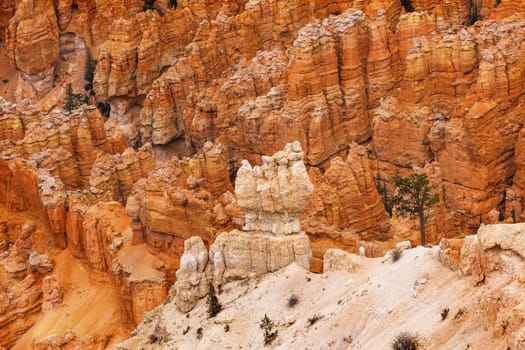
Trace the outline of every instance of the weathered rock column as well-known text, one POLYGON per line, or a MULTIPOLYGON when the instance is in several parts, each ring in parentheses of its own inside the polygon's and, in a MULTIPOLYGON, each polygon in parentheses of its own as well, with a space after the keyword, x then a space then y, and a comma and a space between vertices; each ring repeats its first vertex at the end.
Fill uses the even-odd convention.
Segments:
POLYGON ((201 238, 195 237, 186 240, 174 288, 177 306, 183 312, 188 312, 193 308, 198 300, 207 294, 207 284, 212 283, 218 287, 230 281, 253 277, 280 269, 294 262, 309 270, 312 254, 306 233, 300 231, 299 217, 309 204, 313 189, 303 162, 304 154, 298 141, 286 145, 284 149, 271 156, 262 156, 263 165, 252 167, 246 159, 237 173, 235 191, 239 207, 245 211, 245 224, 243 231, 235 230, 220 234, 210 248, 208 253, 201 238))

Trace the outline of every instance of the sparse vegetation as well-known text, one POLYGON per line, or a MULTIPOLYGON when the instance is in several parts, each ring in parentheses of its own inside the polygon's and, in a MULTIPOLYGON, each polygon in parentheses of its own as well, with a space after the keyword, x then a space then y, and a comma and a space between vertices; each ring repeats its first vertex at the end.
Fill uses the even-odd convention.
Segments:
POLYGON ((463 308, 460 308, 455 315, 454 318, 456 320, 460 319, 465 313, 467 311, 463 308))
POLYGON ((85 62, 84 79, 86 82, 84 89, 91 94, 92 93, 94 93, 93 89, 94 79, 94 73, 96 68, 97 62, 97 60, 92 57, 91 53, 88 49, 87 51, 86 60, 85 62))
POLYGON ((202 339, 203 335, 203 328, 201 327, 199 327, 196 332, 196 336, 198 340, 202 339))
POLYGON ((291 308, 298 304, 299 300, 297 296, 294 294, 292 294, 289 298, 287 304, 289 308, 291 308))
POLYGON ((441 312, 440 314, 443 321, 444 320, 447 318, 449 312, 449 308, 444 308, 441 312))
POLYGON ((177 0, 170 0, 169 5, 170 8, 172 8, 176 9, 178 5, 177 2, 177 0))
POLYGON ((402 249, 398 247, 397 247, 391 251, 391 256, 392 262, 397 262, 401 257, 402 253, 402 249))
POLYGON ((386 180, 378 173, 375 179, 375 181, 376 187, 380 195, 381 195, 384 207, 391 218, 392 215, 392 203, 389 198, 388 192, 386 184, 386 180))
POLYGON ((116 182, 116 189, 118 196, 119 194, 120 200, 120 201, 124 202, 125 197, 124 196, 124 185, 121 179, 117 179, 116 182))
POLYGON ((189 332, 190 328, 190 326, 187 326, 186 329, 183 330, 182 334, 185 335, 189 332))
POLYGON ((229 332, 230 328, 231 327, 227 324, 225 325, 224 326, 224 332, 229 332))
POLYGON ((265 314, 259 325, 262 330, 263 328, 264 336, 264 344, 266 345, 271 344, 272 341, 277 337, 278 333, 278 331, 273 331, 274 326, 274 322, 268 318, 269 317, 265 314))
POLYGON ((397 335, 392 343, 392 350, 416 350, 421 348, 421 342, 418 336, 408 332, 404 332, 397 335))
POLYGON ((208 295, 207 300, 208 312, 209 318, 214 317, 221 311, 222 307, 222 305, 220 304, 216 295, 215 289, 212 283, 208 283, 208 295))
POLYGON ((154 333, 150 334, 149 337, 150 343, 157 343, 157 342, 161 344, 167 341, 168 337, 168 335, 165 327, 160 325, 157 321, 157 323, 154 329, 154 333))
POLYGON ((351 344, 353 343, 353 337, 350 335, 348 336, 343 337, 343 339, 346 343, 351 344))
POLYGON ((10 81, 7 79, 2 79, 2 81, 5 85, 6 84, 10 81))
POLYGON ((64 110, 68 112, 68 115, 73 110, 78 107, 81 103, 85 103, 85 98, 83 98, 81 94, 76 94, 73 92, 73 88, 71 83, 66 84, 66 97, 64 103, 64 110))
POLYGON ((148 338, 150 343, 152 344, 157 342, 158 340, 158 338, 156 334, 150 334, 148 338))
POLYGON ((425 225, 431 209, 439 202, 440 198, 439 194, 435 192, 436 186, 431 185, 426 174, 413 173, 405 177, 396 176, 395 181, 397 192, 391 199, 392 206, 401 214, 417 215, 419 219, 421 242, 422 246, 426 246, 425 225))
POLYGON ((315 315, 309 318, 308 321, 308 327, 311 327, 313 325, 319 320, 323 318, 324 317, 318 314, 315 314, 315 315))

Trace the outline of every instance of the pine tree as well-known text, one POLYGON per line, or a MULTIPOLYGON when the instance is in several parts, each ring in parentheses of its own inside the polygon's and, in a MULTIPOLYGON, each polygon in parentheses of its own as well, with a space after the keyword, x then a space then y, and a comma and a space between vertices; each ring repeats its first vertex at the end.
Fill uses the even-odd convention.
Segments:
POLYGON ((75 95, 73 92, 72 84, 70 82, 66 87, 66 97, 64 103, 64 109, 70 114, 72 110, 77 107, 75 95))
POLYGON ((208 305, 208 314, 210 318, 215 316, 221 311, 222 307, 217 298, 215 289, 212 283, 209 283, 208 288, 207 307, 208 305))
POLYGON ((439 194, 435 192, 436 188, 435 186, 431 185, 426 174, 413 173, 404 178, 396 176, 395 181, 395 185, 397 189, 397 194, 391 198, 392 205, 397 209, 400 214, 418 215, 419 218, 421 241, 422 246, 426 245, 425 228, 426 220, 430 213, 430 209, 436 205, 439 202, 440 198, 439 194))
POLYGON ((96 66, 98 61, 92 57, 91 53, 88 49, 86 58, 84 75, 84 79, 86 83, 84 87, 86 91, 90 91, 93 89, 94 77, 94 73, 96 69, 96 66))

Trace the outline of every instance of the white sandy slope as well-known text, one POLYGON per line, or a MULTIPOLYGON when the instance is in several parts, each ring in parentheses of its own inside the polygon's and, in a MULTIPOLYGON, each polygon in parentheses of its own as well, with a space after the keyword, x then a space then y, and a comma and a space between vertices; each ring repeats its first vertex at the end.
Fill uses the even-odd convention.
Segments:
POLYGON ((509 284, 508 277, 504 274, 493 272, 482 286, 473 286, 471 278, 460 276, 442 265, 438 260, 439 247, 429 248, 420 247, 404 251, 400 260, 393 262, 387 257, 372 259, 358 257, 364 265, 355 272, 341 271, 331 271, 324 274, 312 274, 295 265, 257 279, 232 283, 225 286, 219 298, 224 308, 215 318, 207 319, 205 300, 201 300, 191 312, 185 315, 176 310, 175 302, 171 301, 148 314, 130 339, 116 348, 122 349, 264 349, 263 333, 258 324, 265 314, 275 322, 278 336, 268 348, 287 349, 389 349, 395 335, 403 331, 415 332, 422 338, 426 349, 506 349, 506 339, 495 339, 480 307, 481 296, 509 284), (288 299, 295 294, 299 302, 293 307, 288 307, 288 299), (450 309, 448 317, 443 321, 440 314, 445 307, 450 309), (307 320, 315 316, 322 317, 311 326, 307 320), (202 338, 198 337, 198 328, 202 328, 202 338), (230 331, 224 331, 227 324, 230 331))

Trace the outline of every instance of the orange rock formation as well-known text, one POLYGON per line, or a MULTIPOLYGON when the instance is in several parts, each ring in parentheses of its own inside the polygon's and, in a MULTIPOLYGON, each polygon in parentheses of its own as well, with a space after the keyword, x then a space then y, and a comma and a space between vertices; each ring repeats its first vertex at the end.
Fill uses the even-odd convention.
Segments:
MULTIPOLYGON (((368 256, 380 254, 400 240, 418 241, 417 227, 411 218, 389 217, 382 202, 394 191, 393 178, 421 168, 439 188, 442 199, 428 220, 428 241, 435 244, 443 237, 452 238, 474 233, 482 222, 493 222, 499 215, 518 222, 525 218, 524 137, 522 112, 524 79, 525 1, 412 0, 413 12, 407 12, 398 0, 270 1, 217 1, 203 0, 155 1, 151 10, 144 11, 145 1, 75 0, 5 0, 0 5, 0 100, 0 216, 1 277, 0 294, 11 287, 16 298, 8 302, 1 322, 0 346, 32 344, 23 334, 44 309, 59 312, 73 292, 63 285, 67 275, 29 266, 32 252, 48 257, 60 267, 66 260, 86 269, 91 284, 112 286, 105 299, 124 316, 114 317, 130 328, 143 314, 161 302, 175 278, 185 239, 197 234, 208 247, 220 233, 244 226, 244 215, 234 194, 235 177, 243 159, 261 165, 260 154, 273 154, 295 140, 302 144, 308 174, 314 186, 312 200, 301 216, 302 229, 310 236, 313 254, 312 269, 319 271, 326 248, 336 247, 355 252, 362 246, 368 256), (62 108, 67 84, 90 102, 67 114, 62 108), (98 60, 91 91, 84 90, 85 57, 88 51, 98 60), (107 119, 96 109, 96 105, 109 114, 107 119), (133 267, 140 263, 147 267, 137 272, 133 267), (21 230, 28 223, 35 231, 21 230)), ((25 336, 37 338, 34 346, 87 346, 88 338, 97 346, 109 346, 124 330, 112 328, 108 334, 89 335, 87 324, 70 334, 58 326, 56 337, 48 338, 43 325, 33 327, 25 336)), ((457 261, 457 243, 451 243, 450 261, 457 261)))

